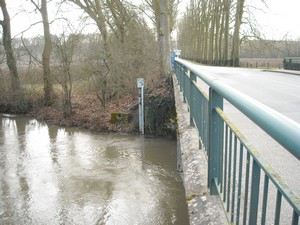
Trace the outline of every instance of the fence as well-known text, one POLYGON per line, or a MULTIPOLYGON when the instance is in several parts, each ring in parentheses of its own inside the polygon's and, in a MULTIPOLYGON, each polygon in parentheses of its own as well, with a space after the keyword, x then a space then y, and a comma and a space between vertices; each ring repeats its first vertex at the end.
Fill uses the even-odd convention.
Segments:
POLYGON ((268 69, 273 68, 271 69, 278 68, 280 69, 283 68, 283 62, 282 58, 240 58, 240 65, 241 67, 252 68, 259 68, 268 69))
POLYGON ((208 159, 208 185, 211 195, 219 195, 222 201, 230 224, 258 224, 258 219, 262 225, 268 223, 280 224, 282 213, 282 201, 284 198, 289 206, 290 220, 291 224, 296 225, 299 223, 300 205, 300 198, 293 193, 285 184, 278 174, 266 163, 263 160, 255 149, 246 139, 225 114, 223 111, 223 98, 228 101, 259 126, 297 158, 300 159, 300 126, 295 122, 236 90, 226 85, 214 78, 201 73, 196 66, 193 66, 180 59, 176 59, 175 67, 176 75, 180 85, 180 89, 183 93, 184 101, 188 103, 190 115, 190 123, 197 128, 199 135, 201 147, 206 151, 208 159), (210 86, 208 96, 201 87, 197 84, 197 77, 210 86), (274 205, 269 197, 272 188, 276 193, 276 201, 274 205), (260 190, 262 190, 262 196, 258 195, 260 190), (274 210, 270 208, 274 206, 274 210))

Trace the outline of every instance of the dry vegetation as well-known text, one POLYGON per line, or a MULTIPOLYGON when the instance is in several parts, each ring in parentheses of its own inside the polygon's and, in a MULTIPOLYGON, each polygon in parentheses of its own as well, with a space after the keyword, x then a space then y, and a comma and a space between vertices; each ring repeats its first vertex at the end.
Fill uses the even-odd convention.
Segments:
MULTIPOLYGON (((54 84, 54 89, 56 94, 56 98, 51 106, 45 106, 43 103, 43 95, 42 72, 41 67, 24 68, 19 68, 21 81, 23 89, 22 95, 15 94, 9 91, 9 71, 6 69, 2 69, 0 78, 2 82, 0 84, 0 112, 4 113, 22 113, 25 115, 46 121, 57 125, 68 126, 76 126, 90 129, 99 132, 137 132, 138 126, 136 118, 137 110, 137 90, 135 77, 128 77, 124 82, 122 87, 116 87, 117 84, 113 82, 108 86, 106 94, 107 102, 105 108, 97 95, 100 89, 95 80, 97 76, 92 77, 86 73, 86 66, 76 64, 71 69, 73 76, 73 90, 71 98, 72 104, 72 113, 67 118, 64 114, 63 95, 62 85, 57 80, 54 84), (114 112, 130 113, 132 121, 128 124, 111 124, 111 113, 114 112)), ((148 67, 148 71, 153 73, 146 76, 145 84, 147 87, 152 86, 154 82, 159 79, 154 67, 150 70, 148 67)), ((52 76, 56 76, 55 69, 52 76)), ((127 71, 124 68, 124 73, 127 71)))
MULTIPOLYGON (((146 70, 140 67, 136 70, 133 63, 130 63, 130 59, 134 61, 134 55, 123 59, 123 68, 117 68, 114 77, 118 77, 124 82, 116 82, 112 79, 107 80, 106 100, 107 102, 105 106, 96 94, 101 92, 102 85, 97 82, 98 77, 93 70, 86 69, 92 64, 86 64, 84 61, 73 64, 70 69, 72 76, 72 94, 71 99, 72 111, 69 116, 64 116, 64 92, 59 79, 61 79, 59 71, 54 65, 52 68, 52 75, 55 81, 53 86, 55 91, 56 96, 51 106, 45 106, 43 99, 43 91, 42 68, 38 65, 27 65, 18 67, 23 91, 21 95, 10 92, 9 79, 9 72, 7 68, 2 68, 0 78, 2 82, 0 84, 0 112, 11 113, 19 113, 58 125, 67 126, 76 126, 93 130, 99 132, 110 132, 133 133, 138 132, 137 115, 137 97, 136 78, 141 74, 145 79, 145 87, 148 89, 149 97, 158 96, 162 96, 162 98, 169 98, 171 94, 169 85, 159 81, 159 76, 158 69, 155 65, 155 52, 148 51, 147 58, 143 59, 139 59, 139 64, 143 64, 146 60, 150 63, 145 66, 146 70), (120 123, 114 124, 111 123, 111 113, 115 112, 128 113, 131 119, 129 124, 124 124, 120 123), (117 69, 122 69, 122 73, 119 74, 117 69)), ((99 68, 103 67, 101 62, 99 68)), ((121 57, 117 58, 122 61, 121 57)))
MULTIPOLYGON (((26 38, 23 32, 12 39, 10 35, 10 21, 9 12, 0 20, 3 32, 3 46, 0 46, 0 112, 22 113, 60 125, 73 126, 79 126, 105 132, 131 132, 135 130, 136 125, 134 121, 128 125, 110 123, 112 112, 129 113, 134 117, 137 103, 137 93, 136 82, 137 78, 143 78, 147 88, 170 72, 169 53, 161 49, 168 49, 170 29, 169 20, 173 29, 177 10, 178 0, 170 0, 170 11, 165 1, 147 1, 141 5, 135 5, 128 1, 115 1, 103 0, 99 1, 69 0, 53 5, 51 1, 41 0, 42 1, 30 0, 23 6, 29 18, 34 12, 42 20, 43 36, 26 38), (73 18, 69 18, 68 13, 72 7, 82 11, 83 15, 77 18, 81 23, 75 22, 73 18), (48 9, 56 6, 57 12, 53 21, 48 20, 52 15, 48 9), (92 24, 98 31, 87 34, 83 30, 92 24), (145 18, 144 13, 150 16, 156 29, 151 28, 145 18), (52 23, 59 25, 63 30, 52 30, 52 23), (167 72, 162 70, 162 64, 166 65, 167 72), (162 10, 169 13, 161 13, 162 10)), ((1 10, 7 12, 6 4, 1 4, 1 10)))
POLYGON ((46 121, 50 122, 57 125, 68 126, 76 126, 85 128, 93 130, 99 132, 125 132, 127 133, 136 131, 136 125, 133 119, 129 125, 119 124, 112 124, 110 120, 111 120, 111 113, 116 112, 120 112, 133 113, 138 100, 130 95, 128 95, 116 100, 109 103, 105 108, 100 105, 98 98, 92 95, 88 95, 82 98, 74 97, 72 102, 73 106, 72 113, 70 117, 64 117, 63 112, 62 105, 58 102, 50 106, 35 107, 30 110, 27 115, 46 121))
POLYGON ((119 2, 118 6, 111 8, 112 12, 120 10, 124 18, 133 15, 122 28, 117 26, 120 18, 113 18, 117 21, 109 21, 111 26, 116 26, 120 31, 109 32, 105 38, 102 32, 89 34, 76 33, 66 34, 51 37, 52 47, 50 58, 50 76, 52 92, 50 102, 45 100, 45 81, 44 66, 42 60, 44 53, 44 37, 22 38, 15 38, 13 41, 21 89, 16 92, 11 90, 10 74, 5 61, 0 62, 0 112, 17 113, 23 113, 55 124, 69 126, 78 126, 102 132, 134 132, 136 127, 135 120, 126 125, 110 123, 112 112, 130 113, 134 118, 137 101, 136 79, 140 77, 144 78, 146 86, 150 86, 160 78, 159 72, 158 45, 154 33, 147 25, 142 17, 138 16, 133 7, 119 2))
POLYGON ((283 59, 279 58, 241 58, 240 61, 240 66, 243 67, 250 68, 275 69, 282 69, 283 67, 283 59))

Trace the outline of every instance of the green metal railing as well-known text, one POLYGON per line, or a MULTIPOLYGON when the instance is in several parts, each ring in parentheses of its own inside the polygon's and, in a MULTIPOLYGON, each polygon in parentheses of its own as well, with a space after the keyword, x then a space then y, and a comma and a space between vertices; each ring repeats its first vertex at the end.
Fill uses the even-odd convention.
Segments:
POLYGON ((288 219, 290 224, 295 225, 299 224, 300 206, 300 197, 294 194, 275 171, 268 164, 264 162, 260 155, 223 112, 223 98, 228 101, 259 126, 297 158, 300 159, 300 125, 275 111, 238 91, 224 84, 217 79, 203 74, 199 71, 197 66, 180 59, 176 59, 175 66, 176 75, 180 85, 180 89, 183 93, 184 101, 188 103, 190 115, 190 124, 197 128, 201 145, 200 147, 206 151, 208 158, 208 185, 211 195, 219 195, 222 201, 228 220, 232 224, 247 224, 254 225, 259 223, 263 224, 270 223, 279 225, 282 220, 285 225, 288 219), (205 82, 209 87, 209 95, 207 95, 201 87, 196 83, 198 78, 205 82), (287 204, 290 214, 282 213, 282 206, 283 198, 287 204), (272 199, 276 199, 275 203, 272 203, 272 199), (271 195, 276 195, 271 199, 271 195))

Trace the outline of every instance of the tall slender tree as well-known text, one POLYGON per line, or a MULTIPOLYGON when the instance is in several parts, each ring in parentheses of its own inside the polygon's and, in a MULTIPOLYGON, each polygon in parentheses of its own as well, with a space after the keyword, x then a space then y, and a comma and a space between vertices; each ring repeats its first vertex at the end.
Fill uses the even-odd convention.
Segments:
POLYGON ((153 14, 151 18, 155 25, 157 33, 159 46, 160 64, 160 73, 162 77, 170 73, 171 69, 170 60, 170 35, 174 27, 176 21, 178 1, 174 0, 146 0, 146 2, 153 14))
POLYGON ((2 12, 3 16, 3 20, 0 20, 0 23, 2 27, 3 33, 2 39, 3 41, 3 45, 5 50, 7 66, 8 66, 10 73, 11 83, 11 87, 13 92, 19 92, 21 88, 18 73, 16 61, 14 54, 14 52, 12 46, 11 30, 10 21, 10 17, 7 9, 5 0, 0 0, 0 5, 2 12))
POLYGON ((161 57, 160 58, 161 76, 165 76, 169 74, 171 70, 170 59, 170 23, 169 4, 169 0, 160 0, 160 28, 159 39, 160 51, 161 57))
POLYGON ((222 61, 224 65, 227 65, 228 61, 229 47, 229 41, 230 17, 231 1, 233 0, 225 0, 224 3, 223 11, 224 21, 224 38, 223 47, 224 45, 223 52, 222 61))
POLYGON ((244 6, 245 0, 237 0, 236 10, 235 17, 234 31, 232 40, 232 44, 231 61, 232 66, 239 66, 240 62, 240 56, 239 58, 240 52, 240 28, 241 26, 244 9, 244 6))
POLYGON ((52 50, 52 43, 51 39, 50 26, 49 22, 47 4, 47 0, 41 0, 41 2, 34 0, 30 0, 33 5, 35 6, 36 10, 38 10, 42 17, 44 36, 44 47, 42 55, 43 74, 44 90, 44 101, 45 105, 51 105, 55 95, 54 93, 53 84, 53 80, 51 75, 50 64, 50 58, 52 50))

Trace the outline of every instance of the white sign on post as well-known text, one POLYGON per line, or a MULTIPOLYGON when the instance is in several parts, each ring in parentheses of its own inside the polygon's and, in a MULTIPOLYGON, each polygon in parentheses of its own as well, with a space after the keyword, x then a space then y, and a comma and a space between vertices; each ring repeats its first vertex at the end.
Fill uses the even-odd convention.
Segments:
POLYGON ((143 135, 144 133, 144 98, 143 94, 144 90, 144 80, 143 78, 139 78, 137 79, 138 95, 139 112, 139 130, 143 135))

